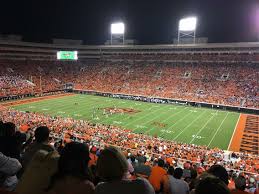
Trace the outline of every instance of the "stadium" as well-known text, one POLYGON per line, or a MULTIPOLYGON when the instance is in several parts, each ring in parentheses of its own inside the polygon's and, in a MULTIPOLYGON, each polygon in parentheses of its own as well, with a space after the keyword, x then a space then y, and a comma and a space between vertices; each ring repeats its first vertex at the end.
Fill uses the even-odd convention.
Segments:
MULTIPOLYGON (((74 177, 84 180, 81 175, 73 174, 81 164, 76 163, 86 146, 89 157, 88 166, 84 167, 99 172, 91 181, 81 188, 86 193, 94 193, 86 189, 97 187, 101 193, 102 186, 98 186, 102 168, 98 163, 109 162, 112 170, 116 168, 116 161, 113 162, 112 154, 120 150, 129 163, 126 170, 133 182, 141 178, 153 191, 142 193, 165 193, 166 183, 156 184, 157 176, 153 174, 153 169, 163 166, 164 176, 174 167, 175 175, 181 167, 184 181, 191 188, 191 172, 195 171, 201 178, 204 171, 212 172, 212 167, 223 167, 228 174, 228 183, 237 184, 235 180, 244 178, 248 185, 256 189, 259 179, 259 42, 225 43, 196 43, 196 20, 186 26, 185 21, 179 21, 178 44, 134 45, 125 44, 123 23, 111 24, 111 34, 110 45, 80 45, 39 43, 20 41, 0 41, 0 157, 14 159, 21 163, 18 171, 10 175, 0 176, 0 187, 18 193, 43 193, 54 176, 57 180, 66 173, 73 178, 68 182, 76 189, 74 177), (185 34, 193 41, 187 44, 180 43, 181 33, 185 34), (15 176, 16 180, 15 188, 5 185, 7 179, 15 176), (149 173, 138 168, 141 159, 150 169, 149 173), (47 132, 47 138, 42 145, 37 145, 47 132), (68 168, 59 173, 61 167, 68 168), (54 163, 61 166, 53 167, 54 163), (119 40, 123 44, 116 44, 119 40), (68 157, 75 158, 70 161, 68 157)), ((55 181, 56 189, 65 182, 55 181)), ((113 179, 107 175, 106 180, 113 179)), ((0 174, 2 169, 0 161, 0 174)))

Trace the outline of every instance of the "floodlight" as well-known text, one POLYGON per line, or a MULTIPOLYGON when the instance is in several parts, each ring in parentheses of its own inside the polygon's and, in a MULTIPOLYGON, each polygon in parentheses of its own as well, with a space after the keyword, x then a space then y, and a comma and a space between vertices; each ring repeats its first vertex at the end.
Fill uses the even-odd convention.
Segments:
POLYGON ((111 34, 124 34, 125 30, 125 26, 124 23, 120 22, 121 23, 115 23, 111 24, 111 34))
POLYGON ((194 31, 196 30, 197 18, 195 17, 188 17, 190 18, 185 18, 180 20, 179 25, 179 31, 194 31))

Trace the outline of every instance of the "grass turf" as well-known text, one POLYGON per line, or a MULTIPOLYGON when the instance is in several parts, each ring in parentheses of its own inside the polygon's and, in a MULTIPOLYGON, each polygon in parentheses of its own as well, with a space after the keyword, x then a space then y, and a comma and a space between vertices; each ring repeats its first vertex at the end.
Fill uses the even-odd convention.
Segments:
POLYGON ((110 124, 128 129, 130 129, 136 133, 143 133, 156 136, 175 141, 200 145, 206 145, 212 148, 217 147, 223 149, 227 149, 234 130, 239 117, 239 113, 225 111, 213 109, 202 108, 168 104, 159 104, 135 101, 88 95, 75 95, 54 99, 52 99, 15 106, 12 107, 17 110, 43 113, 55 116, 70 117, 77 119, 87 120, 93 123, 97 123, 110 124), (107 116, 103 114, 103 108, 118 108, 129 108, 139 111, 135 113, 114 114, 107 116))

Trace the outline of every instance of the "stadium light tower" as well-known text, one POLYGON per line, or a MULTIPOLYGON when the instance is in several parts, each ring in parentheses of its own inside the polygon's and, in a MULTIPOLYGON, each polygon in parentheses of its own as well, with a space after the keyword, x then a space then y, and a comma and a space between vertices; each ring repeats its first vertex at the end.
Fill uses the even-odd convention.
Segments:
POLYGON ((193 39, 193 43, 195 43, 196 39, 196 34, 197 18, 195 17, 187 17, 189 18, 184 18, 179 21, 178 32, 178 44, 180 44, 181 38, 186 37, 192 38, 193 39))
POLYGON ((112 46, 115 39, 118 44, 121 40, 123 45, 124 43, 124 39, 125 27, 124 23, 120 22, 119 23, 115 23, 111 24, 111 44, 112 46))

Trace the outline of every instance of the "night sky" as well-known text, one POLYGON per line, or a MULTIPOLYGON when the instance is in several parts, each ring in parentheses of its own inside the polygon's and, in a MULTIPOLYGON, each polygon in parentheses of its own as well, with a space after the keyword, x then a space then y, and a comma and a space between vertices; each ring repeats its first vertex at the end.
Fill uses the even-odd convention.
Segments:
POLYGON ((232 42, 255 41, 259 41, 259 0, 32 0, 1 0, 0 11, 1 20, 0 34, 19 34, 23 36, 25 41, 42 42, 51 42, 51 38, 63 38, 84 40, 84 44, 103 44, 110 36, 110 23, 121 20, 125 22, 126 26, 126 38, 138 40, 140 44, 165 44, 172 43, 173 38, 177 36, 177 26, 180 18, 191 15, 196 15, 198 18, 198 25, 197 36, 202 37, 208 37, 210 42, 232 42))

